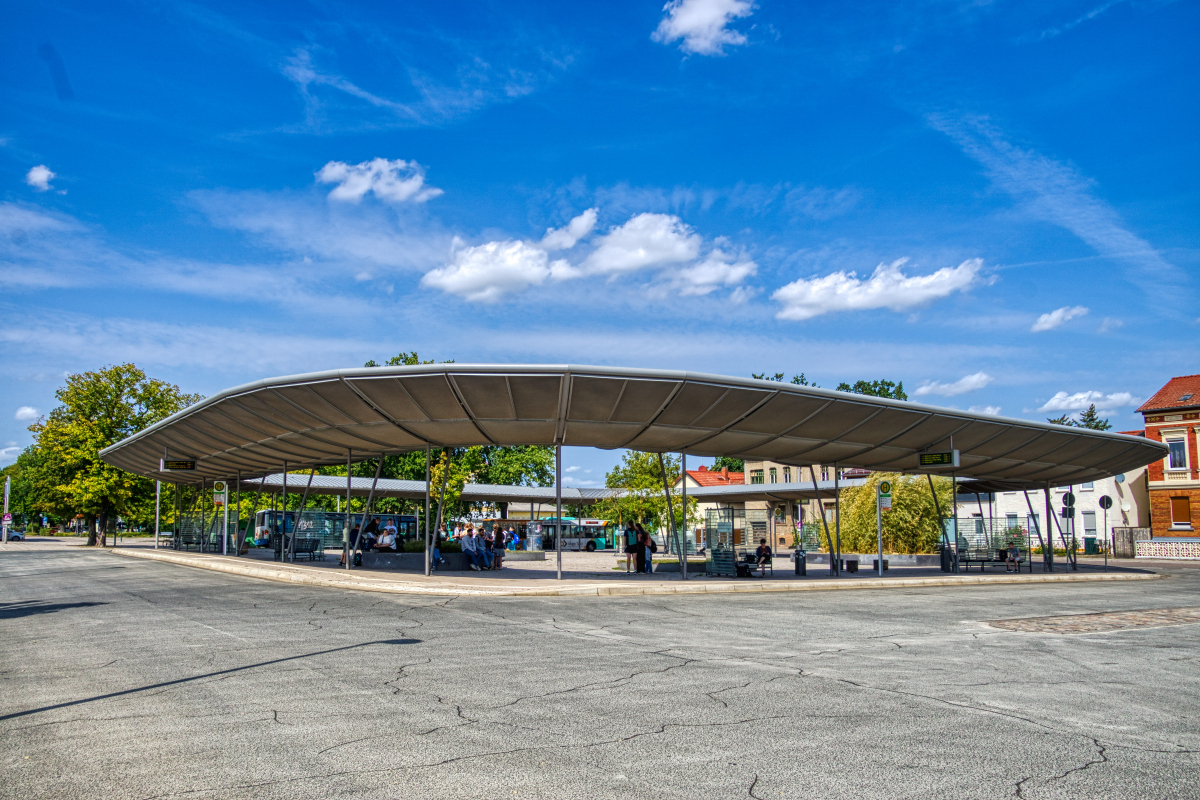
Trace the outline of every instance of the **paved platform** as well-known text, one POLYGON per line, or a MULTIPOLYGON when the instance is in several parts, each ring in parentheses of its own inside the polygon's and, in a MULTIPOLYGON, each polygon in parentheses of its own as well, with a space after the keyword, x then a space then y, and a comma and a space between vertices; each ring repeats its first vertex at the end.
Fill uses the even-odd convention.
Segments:
MULTIPOLYGON (((245 558, 151 548, 150 542, 139 541, 107 551, 120 556, 146 559, 241 576, 302 585, 366 591, 445 596, 470 595, 499 596, 599 596, 758 593, 912 588, 926 586, 971 586, 999 584, 1058 583, 1145 580, 1157 578, 1154 571, 1132 567, 1132 562, 1112 563, 1106 572, 1099 563, 1081 563, 1080 571, 1041 572, 1010 574, 999 569, 949 575, 934 567, 893 567, 882 577, 861 570, 857 575, 829 576, 827 567, 809 565, 807 577, 794 576, 791 563, 782 561, 773 578, 730 579, 692 575, 685 582, 676 574, 633 575, 614 565, 613 553, 563 553, 563 580, 556 580, 556 560, 552 552, 544 562, 514 562, 500 571, 437 573, 428 577, 416 572, 357 569, 348 571, 338 566, 335 555, 322 562, 277 563, 266 550, 252 550, 245 558)), ((31 541, 13 547, 39 545, 31 541)))

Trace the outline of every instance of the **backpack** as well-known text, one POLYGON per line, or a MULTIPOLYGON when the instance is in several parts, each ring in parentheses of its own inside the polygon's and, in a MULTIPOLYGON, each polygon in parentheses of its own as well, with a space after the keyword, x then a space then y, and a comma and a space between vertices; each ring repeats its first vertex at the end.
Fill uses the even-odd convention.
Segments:
POLYGON ((649 538, 649 548, 652 553, 657 553, 658 549, 657 545, 653 538, 649 538))
POLYGON ((362 553, 355 553, 353 561, 353 565, 357 567, 362 565, 362 553))

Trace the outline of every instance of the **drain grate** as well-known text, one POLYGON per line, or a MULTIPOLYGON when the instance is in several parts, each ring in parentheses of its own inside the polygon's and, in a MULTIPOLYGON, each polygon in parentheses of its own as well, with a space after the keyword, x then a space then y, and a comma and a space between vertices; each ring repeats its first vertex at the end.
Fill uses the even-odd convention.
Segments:
POLYGON ((1012 631, 1023 632, 1069 634, 1091 633, 1133 629, 1194 624, 1200 623, 1200 607, 1171 608, 1027 618, 989 621, 991 627, 1012 631))

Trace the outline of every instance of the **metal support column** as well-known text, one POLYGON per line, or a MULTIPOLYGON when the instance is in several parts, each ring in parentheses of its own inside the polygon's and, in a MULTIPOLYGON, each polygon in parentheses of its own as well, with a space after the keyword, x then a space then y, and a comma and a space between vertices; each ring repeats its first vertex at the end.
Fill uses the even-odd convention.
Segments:
POLYGON ((306 502, 310 491, 312 480, 315 475, 315 469, 310 469, 310 475, 297 513, 295 522, 293 526, 293 533, 290 544, 289 551, 289 562, 294 563, 295 549, 295 544, 299 534, 302 516, 306 506, 306 502))
POLYGON ((228 514, 230 496, 229 481, 225 480, 225 496, 222 505, 223 518, 222 521, 222 555, 228 555, 229 512, 228 514))
POLYGON ((286 532, 287 510, 287 462, 283 461, 281 501, 280 550, 280 563, 286 562, 287 556, 287 549, 284 547, 287 540, 286 532))
POLYGON ((945 530, 945 520, 941 511, 934 484, 932 480, 932 474, 926 473, 930 488, 938 519, 938 524, 940 531, 946 558, 942 559, 942 571, 945 572, 949 571, 949 540, 945 530))
MULTIPOLYGON (((1043 565, 1044 571, 1052 571, 1052 566, 1048 560, 1047 555, 1049 551, 1041 532, 1037 517, 1032 508, 1032 504, 1027 490, 1023 490, 1022 492, 1026 500, 1029 514, 1034 526, 1034 531, 1037 536, 1043 550, 1043 565)), ((1032 540, 1027 542, 1029 551, 1027 555, 1032 562, 1032 540)))
POLYGON ((688 557, 694 548, 689 548, 687 539, 689 527, 688 516, 687 485, 686 453, 681 452, 681 469, 682 487, 681 491, 682 517, 683 533, 681 538, 683 553, 681 562, 682 580, 686 581, 688 577, 688 557))
POLYGON ((429 576, 432 572, 432 541, 430 535, 429 515, 430 511, 430 448, 427 443, 425 450, 425 486, 424 511, 425 568, 425 575, 429 576))
POLYGON ((1047 482, 1044 488, 1046 517, 1048 521, 1044 547, 1046 571, 1050 572, 1054 572, 1054 562, 1052 525, 1049 521, 1052 517, 1051 485, 1047 482))
POLYGON ((352 449, 348 449, 347 454, 347 473, 346 496, 346 505, 343 535, 343 558, 345 562, 346 570, 350 569, 351 556, 350 558, 351 504, 352 476, 352 449))
MULTIPOLYGON (((953 539, 951 552, 952 556, 952 569, 955 574, 959 573, 959 565, 958 542, 959 535, 958 514, 957 485, 956 474, 951 471, 953 526, 953 539)), ((953 443, 951 439, 951 446, 953 449, 953 443)))
POLYGON ((841 558, 842 554, 840 536, 840 479, 838 466, 836 461, 834 465, 835 517, 835 543, 837 552, 836 557, 838 562, 840 575, 841 558))
POLYGON ((561 465, 561 445, 555 444, 555 461, 556 477, 555 481, 556 493, 556 533, 555 537, 556 555, 556 571, 557 579, 562 579, 562 534, 561 465))
POLYGON ((349 569, 354 557, 357 555, 359 546, 363 539, 363 534, 367 525, 366 521, 375 494, 377 483, 381 473, 384 457, 381 453, 377 462, 377 467, 369 494, 360 519, 359 534, 348 554, 347 561, 347 569, 349 569))
MULTIPOLYGON (((155 526, 154 543, 153 549, 157 550, 159 545, 160 525, 161 480, 156 480, 155 526)), ((5 493, 7 499, 8 487, 8 479, 6 476, 6 482, 5 493)), ((7 539, 7 526, 5 526, 5 542, 7 539)))
POLYGON ((658 456, 666 500, 668 524, 668 531, 671 541, 675 546, 680 562, 681 575, 686 579, 684 572, 686 561, 686 555, 679 544, 677 528, 675 522, 669 484, 665 468, 665 462, 660 452, 658 456))
POLYGON ((840 574, 840 555, 835 550, 833 540, 830 534, 829 528, 817 483, 815 475, 815 467, 810 464, 810 474, 817 503, 827 540, 830 559, 830 576, 840 574))

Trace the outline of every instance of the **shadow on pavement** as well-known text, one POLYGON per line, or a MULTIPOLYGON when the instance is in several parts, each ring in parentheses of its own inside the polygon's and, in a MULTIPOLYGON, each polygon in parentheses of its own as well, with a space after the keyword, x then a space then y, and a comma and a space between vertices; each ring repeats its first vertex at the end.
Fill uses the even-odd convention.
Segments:
POLYGON ((0 619, 14 619, 39 614, 46 614, 74 608, 89 607, 109 604, 102 602, 50 603, 35 601, 26 601, 11 603, 0 603, 0 619))

